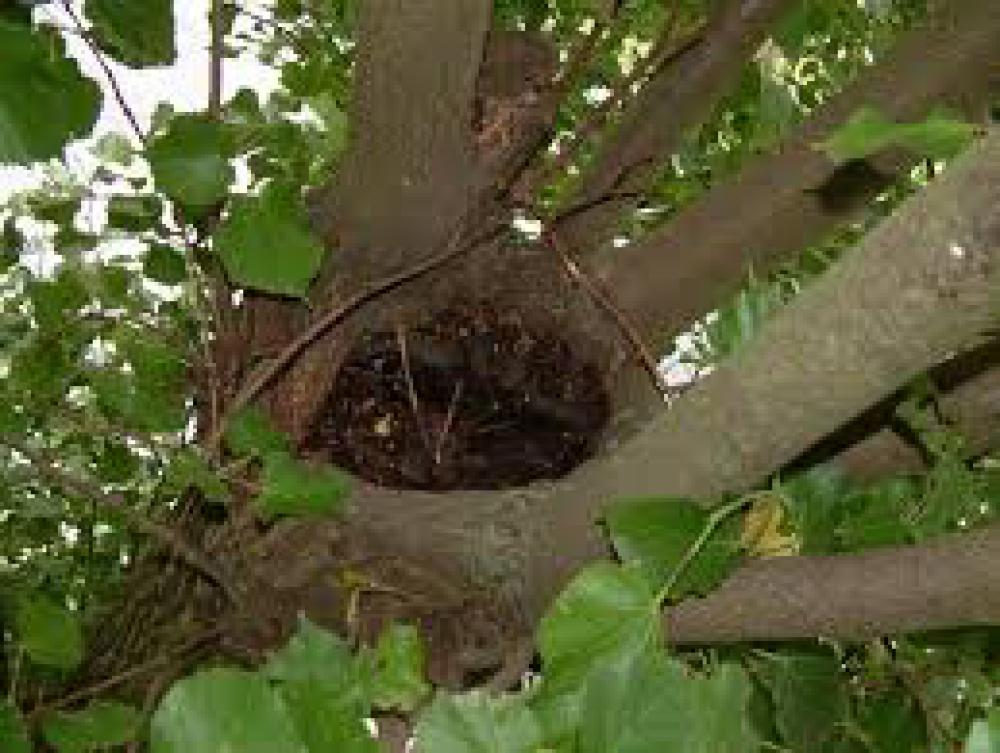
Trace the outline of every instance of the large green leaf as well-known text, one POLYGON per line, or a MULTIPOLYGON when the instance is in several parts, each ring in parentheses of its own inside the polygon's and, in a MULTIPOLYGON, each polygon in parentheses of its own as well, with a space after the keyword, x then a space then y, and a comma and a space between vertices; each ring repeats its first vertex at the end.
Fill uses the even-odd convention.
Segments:
POLYGON ((931 158, 950 158, 967 146, 977 132, 977 126, 953 118, 941 111, 932 112, 924 121, 915 123, 897 123, 887 119, 877 108, 865 107, 855 112, 844 124, 818 146, 834 161, 839 163, 866 158, 888 147, 897 146, 904 148, 920 156, 931 158))
POLYGON ((13 354, 9 377, 10 386, 24 397, 37 405, 47 404, 59 400, 64 394, 69 380, 76 372, 75 355, 66 341, 55 332, 43 332, 39 331, 32 334, 13 354))
POLYGON ((91 22, 94 39, 100 48, 118 60, 130 66, 139 67, 172 64, 176 57, 173 9, 173 0, 144 0, 140 3, 133 0, 85 0, 84 13, 91 22))
POLYGON ((39 664, 66 670, 75 668, 83 658, 84 650, 83 633, 77 615, 47 596, 35 595, 22 600, 18 606, 15 620, 18 638, 27 655, 39 664))
MULTIPOLYGON (((697 507, 687 500, 674 498, 644 498, 622 502, 611 507, 605 518, 617 554, 624 562, 637 564, 658 589, 669 578, 709 523, 710 513, 697 507)), ((735 563, 740 547, 738 526, 733 522, 721 525, 689 561, 670 591, 672 597, 694 592, 705 593, 725 577, 735 563)))
POLYGON ((258 197, 241 197, 235 200, 230 213, 215 235, 216 247, 228 274, 234 284, 275 294, 302 297, 317 272, 324 253, 323 248, 310 231, 303 204, 295 189, 272 184, 258 197))
POLYGON ((148 250, 143 258, 143 273, 152 280, 167 285, 177 285, 186 279, 187 272, 184 254, 171 246, 160 243, 153 243, 148 250))
POLYGON ((163 698, 151 720, 150 750, 156 753, 310 753, 296 732, 291 714, 279 693, 263 678, 256 674, 232 669, 213 669, 200 672, 176 683, 163 698))
POLYGON ((156 136, 147 148, 147 154, 157 186, 181 205, 196 212, 205 210, 224 199, 236 173, 229 161, 234 152, 233 140, 227 126, 203 116, 186 114, 176 116, 170 120, 165 132, 156 136))
POLYGON ((120 347, 131 366, 131 373, 106 370, 90 374, 90 381, 102 408, 132 428, 148 432, 174 432, 183 429, 186 418, 186 364, 181 354, 163 342, 143 336, 131 335, 120 347))
POLYGON ((722 665, 708 677, 690 676, 686 666, 659 652, 633 660, 610 664, 593 674, 587 684, 579 739, 580 753, 659 753, 663 751, 683 751, 687 753, 739 753, 756 751, 758 742, 751 728, 747 713, 750 685, 743 671, 735 665, 722 665))
POLYGON ((80 273, 71 269, 62 269, 56 278, 50 281, 42 280, 34 281, 29 288, 35 319, 42 330, 55 332, 64 330, 69 320, 75 320, 78 312, 91 299, 80 273))
POLYGON ((830 653, 773 654, 759 663, 757 672, 770 691, 776 713, 777 728, 787 746, 794 751, 818 751, 822 745, 834 737, 847 714, 847 692, 837 659, 830 653))
POLYGON ((541 729, 531 710, 518 697, 492 698, 480 692, 473 692, 463 695, 439 694, 430 707, 422 714, 415 731, 417 753, 535 753, 541 745, 541 729))
POLYGON ((658 645, 660 634, 660 615, 655 593, 647 579, 638 571, 610 563, 597 563, 581 571, 557 598, 541 622, 538 636, 546 686, 554 692, 577 685, 600 663, 643 654, 652 646, 658 645))
POLYGON ((297 632, 286 646, 273 657, 265 669, 267 675, 278 682, 277 689, 285 700, 299 735, 310 753, 326 753, 333 750, 342 753, 378 753, 378 745, 368 732, 363 721, 370 713, 369 692, 370 668, 363 659, 354 655, 340 638, 302 618, 297 632))
POLYGON ((96 83, 82 76, 76 62, 64 56, 63 43, 56 35, 33 30, 27 26, 0 19, 0 162, 28 163, 58 156, 68 140, 84 136, 93 128, 100 110, 101 93, 96 83))
POLYGON ((926 719, 920 707, 914 698, 898 691, 894 691, 871 699, 861 704, 855 714, 858 725, 879 753, 909 753, 925 749, 927 740, 926 719))
POLYGON ((32 753, 26 727, 17 709, 7 700, 0 700, 0 751, 7 753, 32 753))
POLYGON ((69 713, 56 713, 43 719, 42 729, 46 742, 60 753, 81 753, 123 745, 135 738, 140 729, 142 718, 140 712, 133 707, 119 703, 102 701, 95 703, 80 711, 69 713))
POLYGON ((290 439, 287 435, 275 429, 267 415, 260 409, 255 406, 251 406, 238 412, 230 421, 225 432, 225 441, 228 448, 236 454, 245 455, 260 456, 272 451, 284 451, 290 449, 290 439))
POLYGON ((163 488, 167 493, 181 494, 190 487, 198 489, 208 498, 225 499, 227 492, 226 485, 204 457, 196 452, 192 447, 187 447, 172 456, 167 466, 163 481, 163 488))
POLYGON ((428 695, 430 687, 424 677, 424 649, 420 634, 415 626, 396 623, 392 623, 380 636, 374 655, 375 671, 373 682, 373 700, 375 705, 383 709, 396 709, 405 712, 412 711, 420 701, 428 695))
POLYGON ((335 467, 307 464, 297 460, 285 451, 273 451, 265 454, 262 481, 262 490, 257 500, 260 510, 270 516, 289 515, 293 516, 327 514, 337 511, 349 488, 347 477, 335 467))

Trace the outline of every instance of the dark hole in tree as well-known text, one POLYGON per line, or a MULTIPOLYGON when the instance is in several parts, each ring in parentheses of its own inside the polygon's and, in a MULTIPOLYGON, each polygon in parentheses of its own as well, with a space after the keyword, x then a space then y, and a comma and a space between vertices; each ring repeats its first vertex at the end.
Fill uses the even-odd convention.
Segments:
POLYGON ((608 398, 598 368, 575 357, 569 344, 554 333, 531 329, 515 309, 499 311, 485 305, 461 305, 443 311, 430 320, 392 331, 373 332, 362 337, 343 365, 336 385, 302 449, 312 456, 320 456, 372 482, 391 487, 435 490, 504 488, 562 476, 592 455, 609 414, 608 398))

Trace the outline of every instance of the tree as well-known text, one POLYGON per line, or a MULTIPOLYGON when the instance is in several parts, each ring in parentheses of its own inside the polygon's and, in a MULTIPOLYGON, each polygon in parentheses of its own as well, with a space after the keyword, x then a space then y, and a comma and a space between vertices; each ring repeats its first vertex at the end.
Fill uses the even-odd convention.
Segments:
POLYGON ((59 157, 67 141, 90 133, 106 93, 124 110, 135 132, 98 139, 98 171, 84 180, 50 167, 46 184, 7 203, 4 228, 4 364, 0 424, 4 476, 6 701, 0 708, 3 749, 81 751, 129 745, 156 752, 378 750, 361 719, 377 716, 383 743, 396 749, 413 733, 421 751, 994 750, 998 744, 999 528, 997 327, 1000 322, 1000 137, 995 128, 1000 5, 972 0, 829 1, 369 0, 277 0, 260 13, 241 3, 211 2, 210 96, 203 113, 158 112, 147 130, 117 85, 110 59, 141 69, 175 58, 172 3, 59 2, 68 28, 51 26, 46 3, 13 5, 0 14, 0 160, 27 165, 59 157), (281 68, 283 89, 264 103, 249 89, 223 100, 224 61, 240 45, 281 68), (704 374, 682 390, 666 383, 653 356, 694 326, 697 348, 686 356, 704 374), (99 87, 65 55, 62 33, 82 37, 108 77, 99 87), (32 268, 31 258, 51 245, 62 261, 51 275, 32 268), (531 665, 542 673, 535 686, 508 693, 531 665), (108 240, 131 242, 139 251, 108 257, 108 240), (81 206, 106 212, 106 223, 82 224, 81 206))

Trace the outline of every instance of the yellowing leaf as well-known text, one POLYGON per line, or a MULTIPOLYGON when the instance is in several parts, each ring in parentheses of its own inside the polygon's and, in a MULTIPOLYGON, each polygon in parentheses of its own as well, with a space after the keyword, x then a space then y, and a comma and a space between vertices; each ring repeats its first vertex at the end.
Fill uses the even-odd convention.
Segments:
POLYGON ((764 492, 754 496, 753 504, 744 517, 740 539, 742 545, 751 556, 767 557, 792 555, 798 552, 799 543, 795 535, 783 532, 783 525, 785 514, 784 501, 780 494, 773 492, 764 492))

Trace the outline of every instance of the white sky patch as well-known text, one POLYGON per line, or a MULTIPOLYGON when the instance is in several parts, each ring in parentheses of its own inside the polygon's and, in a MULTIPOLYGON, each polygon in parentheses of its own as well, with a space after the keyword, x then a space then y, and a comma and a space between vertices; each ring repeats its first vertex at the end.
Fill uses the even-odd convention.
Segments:
POLYGON ((591 105, 596 105, 603 104, 613 95, 613 90, 606 86, 594 86, 584 91, 583 96, 586 102, 591 105))
POLYGON ((529 218, 522 215, 517 215, 512 221, 512 227, 521 234, 533 240, 537 240, 541 235, 544 226, 540 220, 533 218, 529 218))

